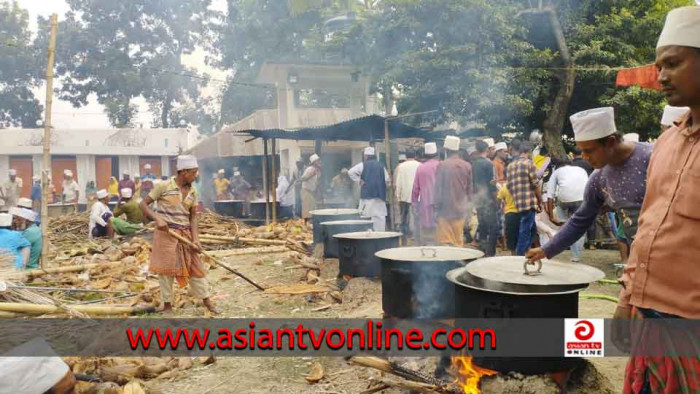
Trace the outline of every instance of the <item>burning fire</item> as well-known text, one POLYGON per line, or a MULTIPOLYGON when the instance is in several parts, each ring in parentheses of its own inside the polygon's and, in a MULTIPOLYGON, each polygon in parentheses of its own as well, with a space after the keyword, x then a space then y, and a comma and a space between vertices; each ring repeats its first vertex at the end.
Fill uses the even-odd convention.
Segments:
POLYGON ((483 376, 489 376, 497 374, 498 372, 483 368, 473 364, 473 358, 469 356, 461 356, 457 357, 452 357, 452 364, 457 371, 457 375, 455 383, 460 386, 465 394, 479 394, 479 382, 483 376))

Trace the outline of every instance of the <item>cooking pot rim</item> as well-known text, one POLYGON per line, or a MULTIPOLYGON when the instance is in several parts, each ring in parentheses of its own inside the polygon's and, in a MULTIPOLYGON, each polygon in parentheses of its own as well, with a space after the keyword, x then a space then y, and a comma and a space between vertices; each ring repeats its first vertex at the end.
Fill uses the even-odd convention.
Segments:
MULTIPOLYGON (((456 268, 447 272, 446 275, 447 280, 458 286, 464 287, 480 291, 503 294, 529 296, 540 296, 559 295, 577 293, 585 290, 588 286, 588 284, 582 284, 578 287, 563 291, 541 292, 515 292, 500 290, 490 289, 465 283, 457 279, 465 274, 470 275, 466 267, 462 267, 456 268)), ((534 288, 538 287, 543 288, 547 286, 533 286, 534 288)), ((507 283, 503 283, 504 287, 508 285, 507 283)))
POLYGON ((442 262, 465 261, 471 261, 483 257, 484 253, 476 249, 445 246, 429 246, 419 247, 403 247, 386 249, 376 252, 375 256, 381 259, 386 260, 404 262, 442 262), (439 251, 450 254, 447 256, 438 256, 439 251), (408 257, 406 253, 414 253, 415 255, 408 257))
POLYGON ((346 219, 348 220, 327 221, 319 223, 323 226, 344 225, 366 224, 370 224, 374 223, 370 220, 352 219, 346 219))
POLYGON ((245 202, 242 200, 215 200, 214 203, 226 203, 241 202, 245 202))
POLYGON ((340 233, 332 236, 339 239, 358 240, 367 240, 388 239, 401 237, 403 234, 399 232, 392 232, 384 231, 386 232, 363 231, 355 232, 340 233), (371 237, 365 237, 362 235, 368 235, 370 234, 374 235, 371 237))
POLYGON ((360 210, 356 209, 344 208, 333 209, 335 208, 331 208, 327 209, 314 210, 309 212, 312 216, 330 216, 334 215, 353 214, 360 214, 360 210))

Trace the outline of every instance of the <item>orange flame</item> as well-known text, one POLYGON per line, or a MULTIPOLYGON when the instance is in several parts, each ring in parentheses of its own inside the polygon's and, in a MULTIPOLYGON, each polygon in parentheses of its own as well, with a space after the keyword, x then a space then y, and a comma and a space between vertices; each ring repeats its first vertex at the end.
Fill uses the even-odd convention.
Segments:
POLYGON ((496 374, 499 372, 479 367, 479 366, 473 364, 473 358, 469 356, 461 356, 457 357, 452 357, 452 364, 457 370, 457 375, 455 383, 461 388, 465 394, 480 394, 479 383, 483 376, 491 376, 496 374))

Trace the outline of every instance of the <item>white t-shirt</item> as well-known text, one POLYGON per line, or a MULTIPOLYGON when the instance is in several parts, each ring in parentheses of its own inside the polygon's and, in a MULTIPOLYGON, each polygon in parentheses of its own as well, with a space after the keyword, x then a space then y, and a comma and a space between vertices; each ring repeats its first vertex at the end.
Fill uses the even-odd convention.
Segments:
POLYGON ((560 202, 566 203, 571 202, 583 201, 585 188, 588 181, 588 175, 586 171, 579 167, 571 165, 566 165, 555 170, 552 174, 547 184, 547 196, 551 199, 558 198, 560 202))

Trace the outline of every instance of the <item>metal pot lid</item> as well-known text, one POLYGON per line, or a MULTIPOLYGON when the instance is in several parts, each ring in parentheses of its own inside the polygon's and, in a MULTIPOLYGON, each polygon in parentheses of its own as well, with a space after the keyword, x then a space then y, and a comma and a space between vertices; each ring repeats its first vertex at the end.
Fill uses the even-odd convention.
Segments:
POLYGON ((537 271, 534 265, 525 266, 525 257, 519 256, 504 256, 498 257, 485 258, 473 261, 466 266, 466 271, 473 276, 487 281, 509 284, 518 284, 532 286, 573 285, 579 285, 588 284, 604 278, 605 274, 599 269, 579 263, 566 263, 554 260, 543 260, 541 270, 537 271), (531 274, 525 274, 526 267, 531 274))
POLYGON ((397 238, 403 235, 402 233, 398 232, 384 232, 364 231, 359 232, 355 232, 343 233, 333 235, 333 237, 340 239, 366 240, 397 238))
POLYGON ((326 215, 330 216, 335 215, 358 214, 359 216, 360 212, 360 211, 356 209, 322 209, 318 210, 314 210, 309 212, 311 215, 326 215))
POLYGON ((557 295, 577 293, 588 287, 588 284, 556 286, 533 286, 495 282, 480 279, 473 276, 467 271, 468 263, 467 266, 457 268, 447 272, 446 277, 449 281, 456 285, 476 290, 504 294, 524 296, 538 296, 557 295))
POLYGON ((458 261, 474 260, 483 257, 484 253, 475 249, 439 246, 433 247, 407 247, 387 249, 375 253, 375 256, 384 259, 396 261, 413 261, 418 262, 423 261, 427 262, 458 261))
POLYGON ((323 226, 342 225, 353 225, 366 224, 370 224, 374 223, 370 220, 351 219, 349 220, 345 220, 331 221, 323 222, 319 223, 323 226))

